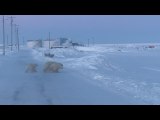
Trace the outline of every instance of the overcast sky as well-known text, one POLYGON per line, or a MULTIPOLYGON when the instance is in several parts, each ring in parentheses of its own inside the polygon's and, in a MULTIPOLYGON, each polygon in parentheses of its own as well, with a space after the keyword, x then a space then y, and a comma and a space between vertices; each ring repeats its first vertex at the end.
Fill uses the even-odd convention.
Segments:
MULTIPOLYGON (((15 15, 14 23, 16 23, 20 25, 20 37, 21 39, 23 35, 25 39, 25 40, 30 39, 41 39, 39 38, 46 39, 48 36, 48 32, 50 32, 52 38, 65 37, 71 38, 74 41, 87 42, 87 39, 91 39, 93 38, 96 43, 127 43, 148 42, 160 42, 160 16, 158 15, 15 15)), ((6 21, 6 34, 8 34, 10 40, 10 26, 9 21, 6 21)), ((2 39, 2 29, 1 28, 0 33, 2 39)), ((1 21, 0 26, 2 28, 2 23, 1 21)))

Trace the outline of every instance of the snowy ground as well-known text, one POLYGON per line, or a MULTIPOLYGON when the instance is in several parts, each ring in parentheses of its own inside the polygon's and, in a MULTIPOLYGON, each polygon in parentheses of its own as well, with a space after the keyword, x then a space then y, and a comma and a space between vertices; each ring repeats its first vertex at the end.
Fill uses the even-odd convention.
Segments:
POLYGON ((160 104, 160 84, 159 80, 160 66, 159 58, 160 60, 160 44, 156 43, 151 45, 155 45, 155 48, 146 48, 149 44, 118 44, 120 45, 112 44, 98 44, 93 46, 87 47, 63 48, 57 48, 49 51, 55 54, 53 59, 44 57, 44 53, 48 51, 45 49, 30 49, 23 47, 21 48, 20 52, 7 52, 7 56, 0 55, 0 104, 13 104, 22 105, 26 104, 47 105, 102 105, 107 104, 116 105, 121 104, 125 105, 148 104, 160 104), (49 60, 53 60, 62 63, 65 68, 58 73, 43 73, 43 67, 44 63, 49 60), (25 73, 25 66, 30 63, 38 63, 38 73, 25 73))

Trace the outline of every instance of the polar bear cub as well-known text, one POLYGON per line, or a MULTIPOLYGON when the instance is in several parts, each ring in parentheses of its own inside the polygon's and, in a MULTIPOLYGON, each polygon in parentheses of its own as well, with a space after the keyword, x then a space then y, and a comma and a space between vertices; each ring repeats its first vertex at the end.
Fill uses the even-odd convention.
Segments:
POLYGON ((47 72, 51 72, 51 73, 55 72, 59 72, 59 69, 63 69, 63 64, 56 62, 50 61, 45 63, 43 71, 46 73, 47 72))
POLYGON ((33 73, 37 72, 36 67, 39 65, 35 64, 28 64, 26 67, 26 68, 25 72, 29 73, 33 73))

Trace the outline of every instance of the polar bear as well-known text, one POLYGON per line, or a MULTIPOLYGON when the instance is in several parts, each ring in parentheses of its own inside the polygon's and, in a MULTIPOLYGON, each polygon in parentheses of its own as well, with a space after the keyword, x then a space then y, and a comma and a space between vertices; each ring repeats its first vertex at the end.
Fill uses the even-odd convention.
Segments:
POLYGON ((25 72, 30 73, 32 73, 37 72, 36 67, 39 65, 35 64, 28 64, 26 67, 26 68, 25 72))
POLYGON ((43 71, 46 73, 47 72, 59 72, 59 69, 63 69, 63 64, 56 62, 48 61, 50 62, 47 62, 45 63, 43 71))

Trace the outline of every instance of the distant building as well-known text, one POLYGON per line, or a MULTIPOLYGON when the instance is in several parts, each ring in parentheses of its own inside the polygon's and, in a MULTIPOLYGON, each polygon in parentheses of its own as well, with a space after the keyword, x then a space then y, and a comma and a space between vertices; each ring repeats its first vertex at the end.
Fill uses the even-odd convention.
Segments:
POLYGON ((49 48, 49 44, 50 44, 50 48, 54 47, 55 46, 60 46, 60 44, 59 40, 53 39, 49 40, 43 40, 43 47, 45 48, 49 48))
POLYGON ((35 48, 40 47, 49 48, 50 45, 50 48, 60 48, 72 46, 72 41, 67 38, 58 38, 56 39, 52 39, 48 40, 50 39, 44 40, 28 40, 27 42, 27 46, 30 48, 35 48))
POLYGON ((72 43, 72 46, 85 46, 82 44, 76 43, 72 43))
POLYGON ((61 45, 62 45, 68 41, 68 38, 59 38, 60 44, 61 45))
POLYGON ((29 48, 33 48, 42 47, 42 40, 27 40, 27 47, 29 48))

